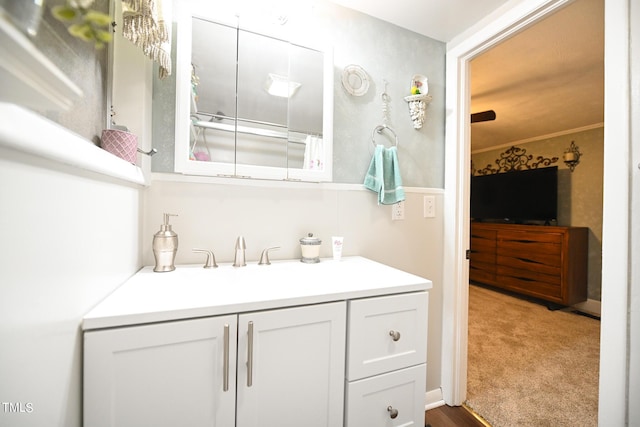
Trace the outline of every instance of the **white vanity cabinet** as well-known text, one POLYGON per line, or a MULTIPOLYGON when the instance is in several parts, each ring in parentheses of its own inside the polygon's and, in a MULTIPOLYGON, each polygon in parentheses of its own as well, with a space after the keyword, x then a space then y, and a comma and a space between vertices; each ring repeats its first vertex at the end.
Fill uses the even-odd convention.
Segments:
POLYGON ((422 426, 424 422, 424 397, 426 386, 427 316, 428 298, 427 292, 418 292, 349 301, 347 370, 345 427, 400 426, 422 426))
POLYGON ((334 303, 244 314, 239 316, 237 391, 237 427, 279 426, 284 427, 310 426, 315 427, 333 427, 341 425, 343 417, 346 313, 346 302, 334 303))
POLYGON ((222 316, 217 317, 84 332, 84 426, 176 426, 180 425, 203 426, 233 426, 235 417, 235 379, 236 351, 235 340, 237 325, 237 316, 222 316), (228 324, 229 342, 228 371, 230 375, 229 390, 222 390, 225 376, 225 328, 228 324))
POLYGON ((267 267, 254 264, 239 269, 225 264, 216 269, 204 269, 200 266, 179 266, 171 273, 154 273, 151 267, 145 267, 84 316, 84 425, 94 427, 160 426, 285 427, 394 427, 423 425, 426 384, 427 315, 429 280, 359 257, 344 257, 339 263, 326 260, 316 264, 277 260, 267 267))
POLYGON ((342 424, 346 309, 345 302, 215 317, 85 332, 84 426, 193 426, 250 427, 262 425, 331 427, 342 424))

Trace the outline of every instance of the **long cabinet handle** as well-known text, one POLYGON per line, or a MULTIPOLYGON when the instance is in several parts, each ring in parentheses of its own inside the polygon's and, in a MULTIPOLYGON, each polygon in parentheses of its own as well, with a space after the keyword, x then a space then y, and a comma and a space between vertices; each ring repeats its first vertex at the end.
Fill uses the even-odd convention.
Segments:
POLYGON ((253 339, 254 331, 253 322, 249 320, 248 325, 248 330, 247 363, 247 387, 252 387, 253 365, 253 339))
POLYGON ((223 339, 224 343, 223 366, 224 371, 223 374, 223 391, 225 392, 229 390, 229 350, 230 352, 229 345, 229 324, 224 324, 224 335, 223 339))

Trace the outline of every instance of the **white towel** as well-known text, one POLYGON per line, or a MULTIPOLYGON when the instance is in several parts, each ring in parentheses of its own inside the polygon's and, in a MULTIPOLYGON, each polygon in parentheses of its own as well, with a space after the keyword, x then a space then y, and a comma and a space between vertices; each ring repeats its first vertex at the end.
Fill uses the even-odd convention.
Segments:
POLYGON ((303 169, 312 170, 323 170, 324 166, 324 152, 323 139, 312 135, 307 135, 305 142, 306 146, 305 148, 303 169))

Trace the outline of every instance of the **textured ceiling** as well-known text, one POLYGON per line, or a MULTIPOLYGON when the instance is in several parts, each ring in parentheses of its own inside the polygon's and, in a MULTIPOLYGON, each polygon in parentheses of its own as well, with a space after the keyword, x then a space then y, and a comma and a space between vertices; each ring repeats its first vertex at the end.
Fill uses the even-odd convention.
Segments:
POLYGON ((494 122, 472 123, 472 150, 479 150, 560 134, 601 125, 604 120, 604 25, 603 0, 578 0, 471 61, 471 113, 492 109, 498 114, 494 122))
MULTIPOLYGON (((604 0, 577 0, 474 59, 471 64, 471 113, 492 109, 496 111, 497 118, 494 122, 473 123, 471 136, 473 151, 512 144, 601 125, 604 120, 604 0)), ((449 41, 504 4, 505 0, 396 0, 391 8, 388 0, 333 0, 333 2, 359 11, 441 41, 449 41)))
POLYGON ((331 0, 332 2, 364 13, 443 42, 448 42, 499 7, 508 1, 506 0, 397 0, 391 2, 387 0, 331 0))

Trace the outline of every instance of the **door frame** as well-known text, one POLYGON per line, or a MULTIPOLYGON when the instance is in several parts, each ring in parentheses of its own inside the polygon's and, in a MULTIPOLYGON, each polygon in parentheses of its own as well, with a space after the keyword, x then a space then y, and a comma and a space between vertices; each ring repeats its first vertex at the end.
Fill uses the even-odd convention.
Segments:
MULTIPOLYGON (((511 36, 572 2, 574 0, 528 0, 517 2, 509 2, 447 45, 446 72, 447 91, 446 108, 444 219, 442 378, 443 400, 449 405, 461 405, 466 399, 467 366, 468 284, 469 267, 466 255, 469 245, 470 122, 469 61, 511 36)), ((629 246, 627 221, 621 221, 620 212, 626 217, 629 211, 629 186, 622 186, 629 171, 619 163, 629 151, 630 96, 628 71, 630 59, 628 51, 629 27, 629 0, 605 0, 605 52, 612 51, 609 55, 605 54, 605 149, 603 243, 603 260, 602 315, 601 334, 600 385, 600 417, 618 425, 623 425, 627 408, 626 403, 628 364, 623 360, 628 355, 627 326, 627 295, 629 284, 625 278, 629 268, 627 250, 629 246), (616 91, 609 91, 614 84, 616 91)))

